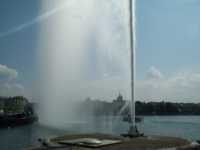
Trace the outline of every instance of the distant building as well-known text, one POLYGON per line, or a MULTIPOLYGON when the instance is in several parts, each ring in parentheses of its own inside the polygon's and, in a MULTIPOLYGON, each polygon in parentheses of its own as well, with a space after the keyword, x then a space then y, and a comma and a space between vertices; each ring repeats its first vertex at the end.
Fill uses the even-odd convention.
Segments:
POLYGON ((0 114, 4 114, 23 113, 25 109, 25 108, 28 104, 29 103, 27 99, 21 96, 15 96, 17 97, 1 98, 0 99, 0 114))
POLYGON ((117 101, 123 101, 123 97, 119 92, 119 96, 117 97, 117 101))
POLYGON ((114 114, 118 114, 119 112, 123 107, 126 103, 126 101, 124 100, 122 95, 121 94, 120 92, 117 98, 113 100, 112 105, 114 114))
POLYGON ((125 100, 124 100, 122 95, 121 94, 120 92, 117 98, 113 100, 113 103, 121 103, 121 104, 125 103, 125 100))

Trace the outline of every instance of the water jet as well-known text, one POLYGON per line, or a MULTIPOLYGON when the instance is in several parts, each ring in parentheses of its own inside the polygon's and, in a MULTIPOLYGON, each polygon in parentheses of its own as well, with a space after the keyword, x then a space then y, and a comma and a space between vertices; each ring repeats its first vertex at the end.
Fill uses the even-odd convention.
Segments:
MULTIPOLYGON (((129 25, 130 29, 129 33, 130 41, 130 51, 131 69, 129 68, 131 71, 131 114, 131 120, 129 132, 124 137, 105 134, 74 134, 70 135, 70 134, 60 137, 53 138, 49 139, 50 143, 57 144, 61 146, 64 144, 69 145, 69 140, 75 141, 79 140, 74 146, 79 148, 84 149, 83 141, 79 141, 86 138, 94 139, 98 139, 98 144, 100 140, 116 140, 120 141, 120 143, 112 145, 109 147, 105 147, 105 149, 111 149, 118 150, 125 149, 129 150, 134 148, 143 150, 148 149, 154 149, 177 148, 182 148, 186 146, 190 147, 191 143, 190 141, 179 138, 154 136, 150 138, 145 136, 140 136, 142 135, 138 131, 135 120, 135 89, 136 67, 136 42, 135 11, 135 1, 129 0, 129 8, 130 12, 129 25), (136 137, 138 138, 131 138, 136 137), (65 141, 65 143, 62 142, 65 141)), ((59 29, 60 31, 58 35, 64 36, 60 39, 53 39, 60 43, 60 49, 55 53, 52 49, 51 54, 48 58, 50 62, 54 60, 54 66, 51 66, 47 72, 53 72, 53 76, 51 73, 49 79, 53 79, 54 83, 48 84, 47 88, 53 86, 53 89, 50 88, 50 94, 54 93, 57 96, 53 95, 45 99, 51 98, 56 99, 64 98, 62 97, 63 92, 65 94, 67 93, 62 89, 65 89, 65 84, 69 83, 74 86, 74 76, 78 82, 76 87, 79 87, 82 82, 80 76, 81 74, 82 64, 84 62, 82 59, 85 54, 79 46, 85 43, 85 41, 77 47, 71 46, 70 48, 74 50, 78 53, 80 57, 77 57, 83 61, 76 62, 78 60, 64 61, 67 54, 72 58, 74 58, 72 53, 72 51, 65 52, 66 45, 59 41, 63 39, 67 35, 64 35, 62 30, 66 31, 65 22, 59 29), (57 68, 61 67, 65 68, 67 66, 71 69, 68 75, 68 72, 64 72, 64 74, 59 75, 58 78, 54 78, 57 77, 57 68), (70 68, 75 62, 78 63, 78 68, 70 68), (71 77, 66 81, 66 75, 71 77), (59 56, 56 60, 52 59, 59 56), (61 89, 61 93, 59 90, 57 89, 61 89), (79 54, 78 52, 83 52, 79 54)), ((66 94, 73 96, 82 91, 81 87, 79 90, 75 89, 66 94)), ((104 64, 102 67, 100 64, 100 68, 105 71, 106 70, 104 64)), ((50 107, 54 111, 52 112, 56 112, 54 107, 50 107)), ((61 19, 56 21, 60 22, 59 23, 64 21, 61 19)), ((51 101, 51 105, 56 103, 51 101)), ((104 77, 108 75, 104 73, 104 77)), ((33 150, 37 150, 40 148, 36 148, 33 150)), ((88 12, 89 15, 92 12, 88 12)), ((90 5, 92 10, 92 5, 90 5)), ((77 22, 72 22, 75 24, 77 22)), ((49 88, 47 90, 49 93, 49 88)), ((86 3, 85 1, 82 3, 86 3)), ((48 147, 45 148, 48 149, 48 147)))

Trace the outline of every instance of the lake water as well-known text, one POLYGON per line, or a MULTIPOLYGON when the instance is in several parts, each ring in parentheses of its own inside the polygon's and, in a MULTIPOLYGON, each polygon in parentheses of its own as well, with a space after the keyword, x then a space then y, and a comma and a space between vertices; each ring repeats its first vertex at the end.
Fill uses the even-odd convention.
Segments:
MULTIPOLYGON (((64 127, 59 127, 63 129, 57 129, 45 127, 37 124, 30 125, 19 127, 14 128, 0 129, 0 150, 24 150, 27 146, 32 145, 36 143, 39 137, 50 137, 62 135, 68 133, 78 133, 91 132, 110 133, 118 135, 124 133, 128 130, 128 124, 121 121, 120 117, 99 117, 94 119, 90 119, 90 121, 78 123, 79 122, 68 124, 64 127)), ((165 117, 157 116, 144 117, 144 121, 138 124, 138 128, 147 135, 154 135, 173 136, 185 138, 192 140, 196 140, 200 139, 200 116, 163 116, 165 117)))

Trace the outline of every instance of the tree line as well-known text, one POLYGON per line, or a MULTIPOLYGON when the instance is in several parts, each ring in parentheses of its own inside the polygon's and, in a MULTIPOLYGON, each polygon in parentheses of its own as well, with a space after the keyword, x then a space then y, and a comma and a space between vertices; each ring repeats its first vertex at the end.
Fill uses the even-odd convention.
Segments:
MULTIPOLYGON (((135 105, 136 111, 136 115, 184 115, 200 115, 200 103, 179 103, 160 101, 162 102, 148 102, 136 101, 135 105)), ((89 98, 82 103, 82 111, 86 111, 94 115, 126 115, 130 113, 130 103, 118 97, 117 99, 110 102, 99 100, 93 100, 89 99, 89 98)))

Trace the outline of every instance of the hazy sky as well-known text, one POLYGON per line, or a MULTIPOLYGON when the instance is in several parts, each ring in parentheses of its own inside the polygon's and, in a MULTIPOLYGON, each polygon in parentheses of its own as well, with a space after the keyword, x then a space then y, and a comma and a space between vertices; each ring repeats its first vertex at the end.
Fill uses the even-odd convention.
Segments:
MULTIPOLYGON (((199 16, 200 12, 200 0, 137 0, 136 10, 137 24, 137 88, 138 99, 146 100, 159 99, 171 99, 188 101, 192 100, 200 103, 200 96, 199 92, 200 88, 200 24, 199 16)), ((0 95, 15 95, 19 94, 32 95, 29 93, 33 93, 34 85, 37 80, 37 73, 38 57, 36 52, 38 51, 38 40, 40 24, 59 10, 65 8, 54 8, 53 2, 50 10, 45 11, 41 11, 41 0, 19 0, 15 1, 11 0, 0 0, 0 78, 0 95)))

